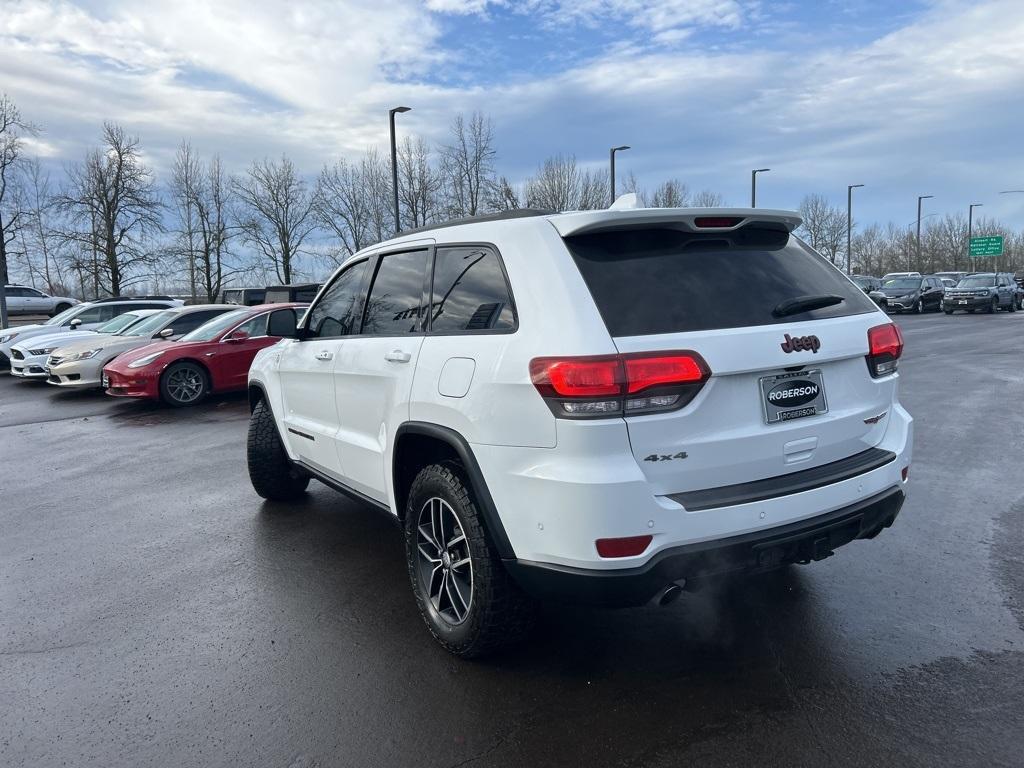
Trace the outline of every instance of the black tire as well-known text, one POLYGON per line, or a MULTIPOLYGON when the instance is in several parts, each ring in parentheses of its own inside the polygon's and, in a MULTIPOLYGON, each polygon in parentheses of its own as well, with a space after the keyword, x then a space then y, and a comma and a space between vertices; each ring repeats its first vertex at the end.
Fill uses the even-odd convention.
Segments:
POLYGON ((200 364, 185 359, 172 364, 166 369, 161 377, 159 388, 162 402, 174 407, 186 407, 196 405, 201 402, 208 396, 210 389, 209 377, 200 364))
POLYGON ((914 314, 923 314, 925 310, 923 299, 919 298, 915 304, 913 310, 912 310, 914 314))
POLYGON ((409 491, 404 520, 408 571, 417 606, 432 636, 452 654, 464 658, 479 658, 520 642, 531 631, 535 616, 535 604, 512 579, 495 551, 484 526, 472 491, 458 462, 428 465, 418 473, 409 491), (444 517, 454 516, 455 522, 447 529, 454 534, 449 541, 443 521, 440 527, 441 548, 433 544, 435 510, 444 517), (465 598, 467 582, 465 564, 468 559, 468 605, 465 598), (426 515, 429 522, 422 531, 421 515, 426 515), (437 601, 431 596, 436 587, 437 601))
POLYGON ((998 298, 993 298, 991 303, 988 307, 986 311, 989 314, 995 314, 998 310, 998 298))
POLYGON ((943 310, 946 315, 953 315, 954 311, 955 310, 950 309, 946 309, 944 310, 943 310))
POLYGON ((53 317, 71 308, 72 305, 67 303, 61 303, 56 306, 50 316, 53 317))
POLYGON ((1017 303, 1015 298, 1011 298, 1011 301, 1008 307, 1007 311, 1014 314, 1017 310, 1017 303))
POLYGON ((247 466, 251 483, 255 491, 263 498, 274 501, 284 501, 293 500, 303 495, 309 483, 309 476, 297 470, 290 462, 282 444, 271 410, 262 401, 257 404, 250 417, 247 441, 247 466))

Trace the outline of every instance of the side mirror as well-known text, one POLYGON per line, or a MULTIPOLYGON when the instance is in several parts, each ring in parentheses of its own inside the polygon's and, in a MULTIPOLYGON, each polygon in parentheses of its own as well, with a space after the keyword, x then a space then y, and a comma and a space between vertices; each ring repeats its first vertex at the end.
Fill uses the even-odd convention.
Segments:
POLYGON ((295 339, 299 339, 303 338, 302 329, 298 328, 297 317, 296 313, 294 309, 289 308, 272 312, 269 317, 267 335, 274 337, 295 339))
POLYGON ((70 321, 69 325, 71 329, 77 329, 82 324, 82 320, 80 318, 76 318, 70 321))
POLYGON ((169 327, 164 329, 159 332, 158 336, 163 339, 168 339, 174 335, 174 329, 169 327))
POLYGON ((236 343, 241 342, 246 340, 250 337, 247 331, 241 330, 235 330, 224 340, 227 342, 236 343))

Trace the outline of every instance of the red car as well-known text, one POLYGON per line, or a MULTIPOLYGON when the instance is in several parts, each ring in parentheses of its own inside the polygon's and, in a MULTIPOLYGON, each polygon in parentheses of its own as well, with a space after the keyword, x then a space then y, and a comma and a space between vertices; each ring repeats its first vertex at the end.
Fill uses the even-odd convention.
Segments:
POLYGON ((108 395, 156 399, 177 407, 197 404, 212 392, 223 392, 245 389, 249 368, 258 351, 279 342, 280 337, 267 335, 268 320, 273 313, 288 313, 288 322, 293 328, 307 304, 273 304, 242 308, 220 315, 175 341, 161 341, 131 351, 117 357, 103 369, 102 384, 108 395))

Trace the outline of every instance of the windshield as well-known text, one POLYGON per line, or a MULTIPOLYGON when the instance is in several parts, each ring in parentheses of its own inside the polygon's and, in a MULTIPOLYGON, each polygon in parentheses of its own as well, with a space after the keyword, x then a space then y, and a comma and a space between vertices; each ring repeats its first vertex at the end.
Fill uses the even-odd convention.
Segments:
POLYGON ((919 288, 921 284, 921 278, 897 278, 886 281, 883 287, 887 289, 898 289, 915 290, 919 288))
POLYGON ((119 335, 128 336, 145 336, 149 335, 156 330, 169 319, 173 317, 176 313, 172 311, 163 311, 146 317, 139 322, 126 329, 119 335))
POLYGON ((43 325, 50 326, 56 326, 60 325, 83 309, 91 305, 84 303, 70 308, 61 313, 58 314, 43 323, 43 325))
POLYGON ((130 326, 139 320, 141 316, 130 312, 119 315, 95 329, 96 333, 114 334, 130 326))
POLYGON ((249 314, 250 309, 238 309, 218 316, 191 332, 181 337, 180 341, 184 342, 193 341, 210 341, 235 324, 239 322, 249 314))
POLYGON ((965 288, 969 289, 976 288, 985 288, 994 286, 996 284, 995 277, 989 276, 973 276, 962 279, 957 286, 959 288, 965 288))
POLYGON ((853 281, 862 288, 869 288, 872 282, 870 278, 860 277, 852 277, 853 281))

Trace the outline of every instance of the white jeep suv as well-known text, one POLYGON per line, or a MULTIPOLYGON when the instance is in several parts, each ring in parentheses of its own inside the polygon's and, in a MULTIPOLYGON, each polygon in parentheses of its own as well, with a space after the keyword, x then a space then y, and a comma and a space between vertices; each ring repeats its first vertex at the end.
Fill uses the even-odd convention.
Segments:
POLYGON ((250 370, 249 473, 256 492, 269 500, 287 500, 303 493, 311 477, 397 517, 404 526, 408 568, 418 606, 432 634, 453 653, 475 657, 521 636, 528 626, 533 598, 546 598, 616 605, 669 602, 686 586, 728 571, 761 571, 824 558, 854 539, 870 539, 892 524, 902 505, 912 446, 912 419, 897 401, 901 332, 854 283, 790 232, 801 222, 796 213, 756 209, 639 209, 552 214, 525 210, 406 233, 352 256, 322 289, 297 329, 279 329, 284 341, 259 353, 250 370))

